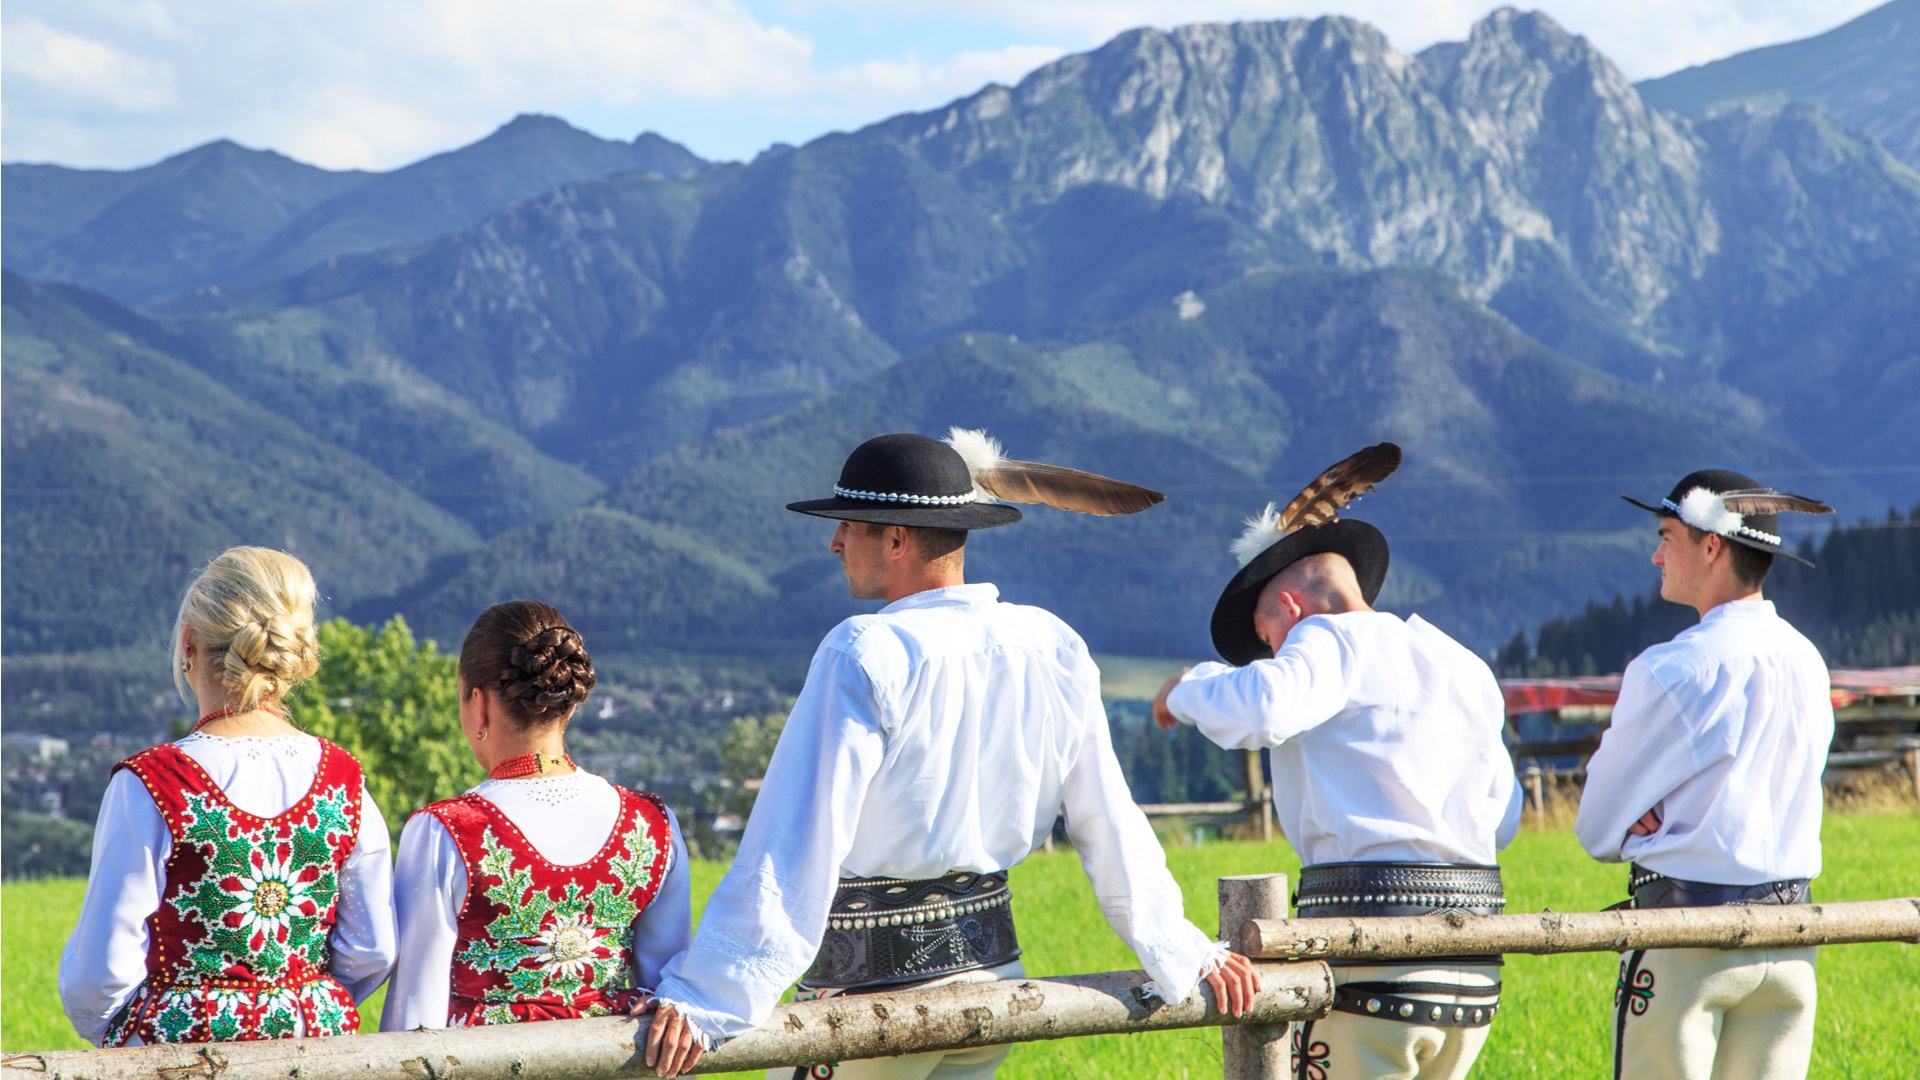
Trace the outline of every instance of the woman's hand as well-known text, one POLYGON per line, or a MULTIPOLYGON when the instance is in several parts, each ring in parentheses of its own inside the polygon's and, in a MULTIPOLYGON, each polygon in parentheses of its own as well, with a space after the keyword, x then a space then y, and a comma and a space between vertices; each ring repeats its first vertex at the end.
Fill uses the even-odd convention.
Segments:
POLYGON ((638 1016, 651 1014, 653 1018, 643 1047, 645 1063, 663 1077, 673 1077, 693 1067, 704 1053, 704 1048, 698 1033, 672 1003, 650 997, 633 1009, 630 1015, 638 1016))

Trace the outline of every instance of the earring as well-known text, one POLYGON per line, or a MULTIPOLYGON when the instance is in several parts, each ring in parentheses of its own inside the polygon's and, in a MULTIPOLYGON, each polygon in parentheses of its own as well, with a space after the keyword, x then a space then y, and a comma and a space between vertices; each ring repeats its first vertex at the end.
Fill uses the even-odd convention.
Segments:
POLYGON ((192 669, 192 662, 191 657, 182 661, 181 670, 183 674, 190 673, 192 669))
POLYGON ((483 742, 487 740, 489 732, 487 728, 482 728, 477 737, 477 741, 483 742))

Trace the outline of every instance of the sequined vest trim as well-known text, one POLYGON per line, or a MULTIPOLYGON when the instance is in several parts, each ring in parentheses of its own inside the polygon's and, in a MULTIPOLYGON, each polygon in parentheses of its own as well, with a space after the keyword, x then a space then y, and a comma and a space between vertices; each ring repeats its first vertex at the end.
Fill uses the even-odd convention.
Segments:
POLYGON ((568 866, 547 861, 499 806, 472 793, 425 808, 445 825, 454 840, 467 874, 467 895, 459 913, 450 987, 449 1025, 464 1026, 624 1013, 641 999, 631 961, 632 921, 655 899, 671 863, 671 832, 664 805, 657 796, 616 787, 621 803, 609 840, 586 862, 568 866))
POLYGON ((340 747, 321 739, 321 758, 312 784, 301 799, 279 815, 264 818, 237 807, 193 758, 170 743, 152 748, 119 763, 141 780, 166 823, 172 841, 160 906, 146 921, 148 939, 147 978, 107 1028, 106 1044, 229 1041, 356 1033, 360 1020, 350 993, 327 971, 330 935, 337 916, 339 876, 358 839, 364 780, 358 761, 340 747))

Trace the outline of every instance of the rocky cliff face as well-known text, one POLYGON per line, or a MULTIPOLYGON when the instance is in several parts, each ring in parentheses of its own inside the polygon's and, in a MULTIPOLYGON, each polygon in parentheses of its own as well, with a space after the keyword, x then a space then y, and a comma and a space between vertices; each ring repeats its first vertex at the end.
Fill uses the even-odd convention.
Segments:
POLYGON ((1502 9, 1476 25, 1469 40, 1406 57, 1369 25, 1343 18, 1140 30, 1035 72, 1015 88, 993 87, 939 111, 896 118, 876 130, 915 146, 929 161, 1014 204, 1051 199, 1084 184, 1118 184, 1155 198, 1196 199, 1226 207, 1326 260, 1354 266, 1423 265, 1454 273, 1481 299, 1494 295, 1515 271, 1516 243, 1545 243, 1561 254, 1617 315, 1637 323, 1649 319, 1682 282, 1698 277, 1720 245, 1721 226, 1704 191, 1700 142, 1647 105, 1606 57, 1544 16, 1502 9))

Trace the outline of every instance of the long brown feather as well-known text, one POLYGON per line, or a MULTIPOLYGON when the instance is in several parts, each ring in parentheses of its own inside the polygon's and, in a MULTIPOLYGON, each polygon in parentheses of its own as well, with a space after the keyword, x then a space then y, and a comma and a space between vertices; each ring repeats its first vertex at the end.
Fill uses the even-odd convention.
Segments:
POLYGON ((1721 499, 1728 508, 1744 515, 1789 511, 1810 514, 1830 514, 1834 512, 1832 507, 1820 501, 1790 493, 1776 492, 1765 489, 1747 490, 1721 493, 1721 499))
POLYGON ((1323 525, 1338 519, 1338 512, 1354 499, 1368 492, 1397 469, 1402 459, 1401 449, 1394 443, 1380 443, 1357 452, 1326 470, 1280 511, 1275 524, 1276 531, 1286 534, 1303 527, 1323 525))
POLYGON ((1339 511, 1396 470, 1401 461, 1401 449, 1393 443, 1382 443, 1365 448, 1327 469, 1277 513, 1270 503, 1264 513, 1248 520, 1246 530, 1230 549, 1243 567, 1282 537, 1301 528, 1323 525, 1337 520, 1339 511))
POLYGON ((1103 516, 1138 513, 1164 500, 1164 494, 1140 486, 1083 471, 1040 463, 1003 459, 992 467, 974 472, 974 481, 980 489, 1002 501, 1021 503, 1040 503, 1064 510, 1103 516))

